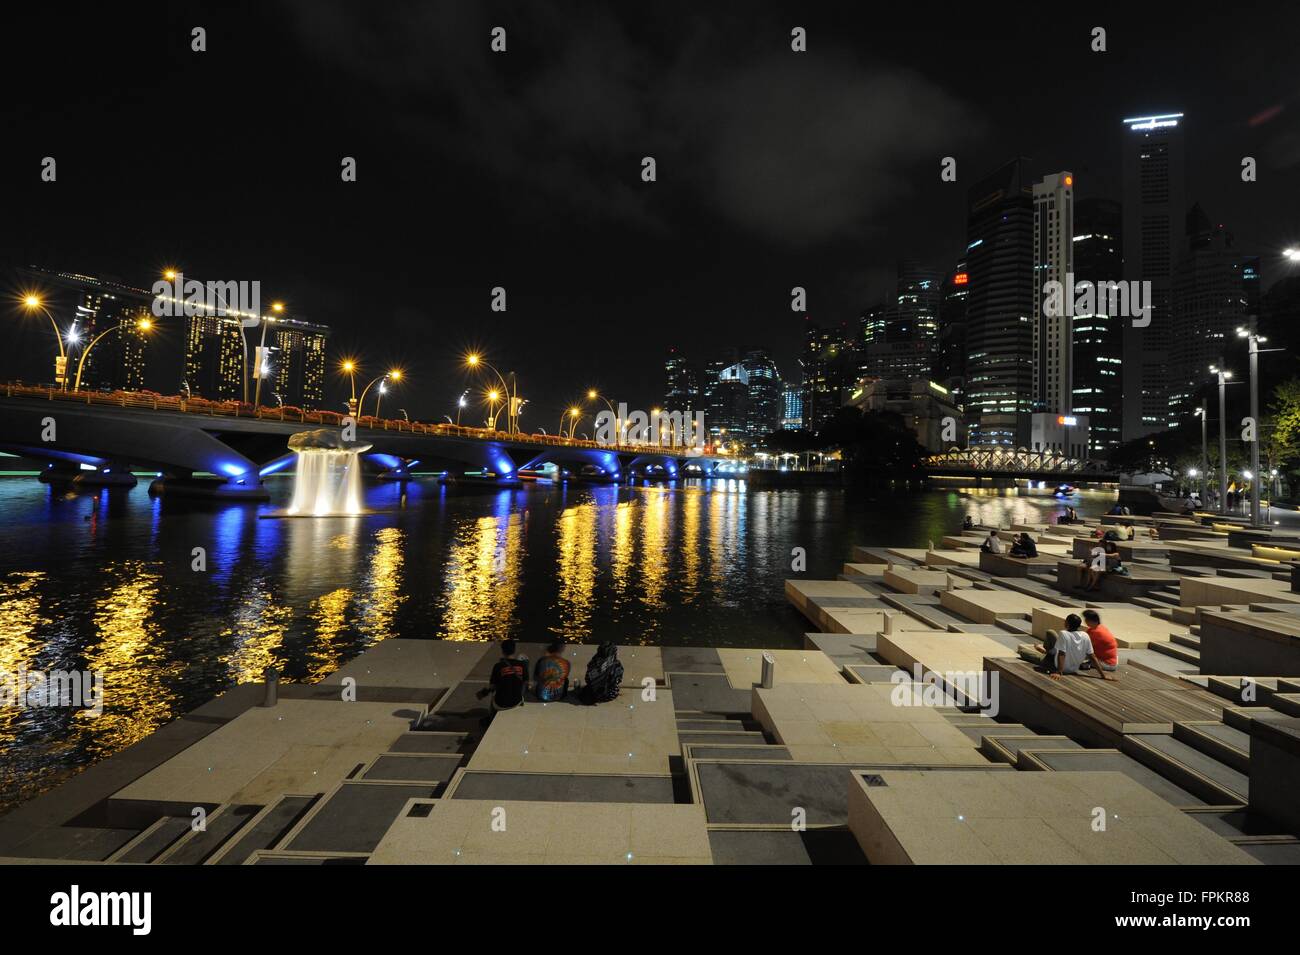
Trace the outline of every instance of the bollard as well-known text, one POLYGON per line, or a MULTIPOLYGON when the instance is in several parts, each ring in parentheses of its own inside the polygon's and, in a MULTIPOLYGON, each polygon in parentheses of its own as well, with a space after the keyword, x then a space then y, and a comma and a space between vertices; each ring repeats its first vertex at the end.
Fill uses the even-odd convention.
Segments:
POLYGON ((955 581, 951 572, 946 572, 946 577, 945 588, 947 591, 951 591, 955 589, 955 581))
POLYGON ((883 631, 884 634, 889 635, 893 633, 893 612, 885 612, 884 616, 883 631))
POLYGON ((264 669, 263 673, 265 689, 264 699, 261 705, 264 707, 272 707, 276 705, 278 700, 278 689, 279 671, 273 666, 269 666, 264 669))
POLYGON ((761 687, 769 689, 773 687, 774 683, 775 660, 769 651, 764 651, 762 655, 762 666, 761 687))

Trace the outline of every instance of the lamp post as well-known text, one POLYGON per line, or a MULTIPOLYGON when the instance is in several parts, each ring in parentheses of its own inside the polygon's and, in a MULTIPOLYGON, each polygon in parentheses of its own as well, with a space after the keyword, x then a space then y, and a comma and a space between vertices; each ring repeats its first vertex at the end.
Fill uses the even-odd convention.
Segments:
POLYGON ((1202 450, 1200 476, 1200 497, 1202 507, 1206 507, 1208 503, 1208 458, 1207 435, 1207 423, 1208 413, 1207 402, 1204 398, 1197 412, 1201 420, 1202 450))
POLYGON ((1251 443, 1251 471, 1254 476, 1251 482, 1251 525, 1259 525, 1261 520, 1259 487, 1260 467, 1259 453, 1261 438, 1261 428, 1258 405, 1258 355, 1263 351, 1280 351, 1284 349, 1260 349, 1259 344, 1267 342, 1267 338, 1258 334, 1256 317, 1250 317, 1249 327, 1238 327, 1237 332, 1238 336, 1248 339, 1249 353, 1250 396, 1250 413, 1254 428, 1254 439, 1251 443))
POLYGON ((491 390, 486 395, 489 406, 489 415, 487 421, 488 430, 495 431, 497 413, 495 409, 495 405, 500 395, 496 390, 491 390))
POLYGON ((614 418, 616 444, 622 444, 621 423, 618 418, 617 412, 610 400, 601 394, 595 389, 589 389, 587 396, 589 400, 600 400, 604 402, 614 418))
POLYGON ((54 331, 59 350, 55 363, 55 382, 60 386, 60 390, 67 391, 67 357, 63 341, 63 337, 53 316, 37 295, 27 295, 24 299, 24 306, 29 310, 38 309, 48 318, 54 331))
MULTIPOLYGON (((253 368, 255 381, 254 400, 254 408, 260 408, 260 394, 264 371, 265 341, 267 324, 277 319, 266 316, 259 316, 259 322, 262 326, 259 344, 255 351, 253 368)), ((284 304, 276 301, 272 306, 272 310, 277 313, 283 312, 284 304)))
MULTIPOLYGON (((457 414, 455 422, 456 426, 460 426, 460 418, 462 409, 467 405, 466 398, 468 394, 468 389, 459 397, 457 405, 457 414)), ((451 419, 448 416, 449 424, 451 419)))
POLYGON ((355 382, 356 363, 352 360, 348 359, 343 361, 341 365, 341 370, 349 376, 350 386, 350 397, 348 403, 348 411, 349 415, 355 418, 357 413, 357 400, 355 382))
POLYGON ((1232 373, 1223 369, 1216 365, 1212 365, 1209 370, 1217 376, 1219 392, 1220 448, 1220 459, 1219 476, 1220 492, 1219 511, 1222 515, 1227 513, 1227 471, 1226 448, 1226 384, 1232 378, 1232 373))
POLYGON ((495 374, 501 383, 506 404, 508 432, 514 433, 514 426, 515 400, 517 396, 517 391, 513 392, 509 384, 499 370, 476 354, 471 353, 466 359, 466 363, 470 368, 475 368, 481 365, 495 374))
MULTIPOLYGON (((390 379, 396 381, 401 379, 402 374, 400 370, 395 369, 378 376, 373 379, 367 384, 363 390, 360 398, 357 402, 358 411, 363 411, 364 401, 371 387, 380 382, 385 382, 390 379)), ((376 418, 377 416, 378 406, 376 409, 376 418)))
MULTIPOLYGON (((85 363, 93 347, 102 339, 113 332, 122 330, 127 327, 120 323, 107 329, 94 338, 81 354, 77 367, 73 390, 78 392, 85 363)), ((152 326, 150 319, 142 319, 134 326, 143 332, 148 332, 152 326)))

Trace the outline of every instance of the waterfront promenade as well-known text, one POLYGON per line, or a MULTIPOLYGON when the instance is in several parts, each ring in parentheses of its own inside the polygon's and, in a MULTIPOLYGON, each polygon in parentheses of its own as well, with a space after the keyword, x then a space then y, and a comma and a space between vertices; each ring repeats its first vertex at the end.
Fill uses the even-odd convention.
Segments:
MULTIPOLYGON (((788 579, 786 597, 811 623, 804 649, 623 646, 624 684, 618 700, 592 707, 535 701, 491 719, 479 694, 499 653, 498 644, 392 638, 381 641, 315 685, 281 685, 272 706, 262 684, 243 684, 0 819, 0 861, 181 864, 588 863, 602 864, 1173 863, 1300 863, 1300 821, 1293 796, 1300 776, 1300 599, 1291 577, 1300 542, 1194 516, 1136 519, 1137 539, 1119 544, 1129 575, 1109 575, 1100 594, 1080 593, 1075 576, 1098 523, 996 528, 1035 536, 1040 558, 1024 564, 980 554, 981 527, 909 548, 856 547, 836 580, 788 579), (1069 613, 1096 608, 1120 641, 1120 664, 1111 681, 1076 675, 1053 680, 1035 669, 1035 645, 1069 613)), ((594 647, 571 646, 572 675, 581 676, 594 647)), ((519 650, 535 661, 543 646, 523 642, 519 650)))

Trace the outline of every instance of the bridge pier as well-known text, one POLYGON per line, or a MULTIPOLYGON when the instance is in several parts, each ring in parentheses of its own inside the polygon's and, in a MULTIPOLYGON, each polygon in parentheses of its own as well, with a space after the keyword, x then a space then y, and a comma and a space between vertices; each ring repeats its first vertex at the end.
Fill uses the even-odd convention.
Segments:
POLYGON ((108 463, 85 469, 79 464, 64 462, 50 463, 40 474, 38 479, 43 483, 53 485, 92 488, 132 488, 138 483, 136 478, 127 467, 108 463))
POLYGON ((155 479, 149 486, 150 496, 210 499, 259 503, 269 501, 270 493, 260 481, 255 479, 250 483, 243 483, 235 479, 203 478, 188 476, 164 476, 155 479))

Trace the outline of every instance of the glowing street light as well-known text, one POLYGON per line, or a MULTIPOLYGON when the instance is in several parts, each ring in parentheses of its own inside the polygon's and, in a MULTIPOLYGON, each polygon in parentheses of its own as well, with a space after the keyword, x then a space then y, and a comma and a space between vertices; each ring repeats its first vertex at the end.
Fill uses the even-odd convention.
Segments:
POLYGON ((476 370, 480 365, 496 375, 501 384, 507 405, 507 411, 508 433, 513 433, 517 430, 515 421, 518 404, 517 383, 513 390, 502 373, 476 353, 470 353, 465 360, 468 367, 476 370))
POLYGON ((341 362, 340 368, 342 372, 349 376, 351 393, 348 405, 349 415, 355 417, 357 410, 357 403, 355 383, 355 374, 357 367, 356 362, 350 359, 346 359, 341 362))
MULTIPOLYGON (((371 380, 365 387, 357 404, 358 409, 363 410, 365 398, 372 386, 389 380, 400 381, 402 377, 402 372, 398 369, 393 369, 371 380)), ((375 417, 378 417, 378 399, 377 401, 375 417)))
POLYGON ((55 360, 55 380, 62 390, 66 390, 67 382, 66 377, 67 357, 62 334, 55 319, 38 295, 29 293, 24 296, 23 303, 25 308, 29 311, 39 310, 48 318, 54 331, 59 350, 55 360))

